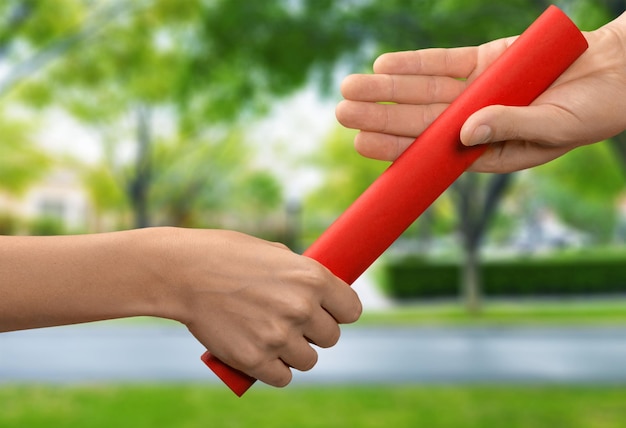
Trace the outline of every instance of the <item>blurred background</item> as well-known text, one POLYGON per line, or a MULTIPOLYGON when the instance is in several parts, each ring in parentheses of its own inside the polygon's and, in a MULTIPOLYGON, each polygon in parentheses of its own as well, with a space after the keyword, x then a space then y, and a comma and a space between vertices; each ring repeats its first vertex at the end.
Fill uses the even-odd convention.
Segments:
MULTIPOLYGON (((301 252, 389 165, 359 157, 351 146, 355 133, 338 125, 334 117, 341 79, 351 73, 369 73, 375 56, 388 51, 479 44, 496 38, 519 34, 551 3, 541 0, 317 0, 267 0, 260 2, 233 0, 3 0, 0 4, 0 235, 51 235, 101 232, 161 225, 200 228, 227 228, 282 242, 301 252)), ((626 422, 626 373, 619 363, 626 355, 626 134, 576 151, 552 163, 528 171, 502 175, 464 174, 355 285, 366 307, 362 322, 345 329, 347 347, 321 357, 318 381, 303 380, 285 392, 262 387, 237 402, 201 368, 175 376, 172 366, 158 366, 138 377, 148 355, 164 353, 180 340, 179 327, 155 319, 0 335, 0 426, 155 426, 196 426, 213 423, 219 426, 414 426, 528 426, 623 426, 626 422), (376 372, 388 357, 359 346, 376 341, 406 357, 395 364, 412 374, 376 372), (116 358, 89 354, 89 346, 120 348, 116 358), (496 368, 503 361, 515 361, 523 370, 496 368), (579 372, 562 368, 580 360, 579 372), (474 362, 459 372, 458 360, 474 362), (346 355, 365 360, 371 355, 371 367, 346 355), (446 367, 446 355, 458 362, 446 367), (432 357, 417 358, 436 348, 432 357)), ((614 0, 564 0, 556 3, 584 30, 594 30, 624 12, 626 2, 614 0)), ((199 365, 197 345, 184 343, 185 356, 164 356, 179 365, 199 365)))

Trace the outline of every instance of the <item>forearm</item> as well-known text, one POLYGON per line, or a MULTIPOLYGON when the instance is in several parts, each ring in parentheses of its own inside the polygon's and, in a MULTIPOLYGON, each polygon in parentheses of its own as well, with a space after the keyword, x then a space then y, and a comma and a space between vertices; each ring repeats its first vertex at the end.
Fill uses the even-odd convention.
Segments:
POLYGON ((150 229, 102 234, 50 237, 0 237, 0 331, 6 331, 87 322, 108 319, 144 315, 153 315, 158 313, 166 296, 157 259, 159 250, 158 239, 150 229))

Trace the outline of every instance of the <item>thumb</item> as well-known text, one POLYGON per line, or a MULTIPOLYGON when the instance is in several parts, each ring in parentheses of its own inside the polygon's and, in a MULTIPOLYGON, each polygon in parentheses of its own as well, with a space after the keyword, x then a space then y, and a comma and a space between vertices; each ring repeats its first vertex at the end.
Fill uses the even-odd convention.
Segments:
POLYGON ((483 108, 471 115, 461 128, 460 137, 463 144, 469 146, 502 141, 517 140, 529 141, 553 145, 558 141, 563 142, 567 140, 566 136, 576 124, 570 123, 572 118, 566 114, 564 110, 547 105, 523 107, 511 107, 499 105, 494 105, 483 108))

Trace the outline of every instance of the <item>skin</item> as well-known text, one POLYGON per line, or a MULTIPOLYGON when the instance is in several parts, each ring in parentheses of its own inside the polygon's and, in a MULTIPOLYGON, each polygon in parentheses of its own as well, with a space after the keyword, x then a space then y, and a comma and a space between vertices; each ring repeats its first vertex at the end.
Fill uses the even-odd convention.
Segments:
POLYGON ((230 231, 165 228, 144 229, 100 234, 51 237, 0 236, 0 332, 137 316, 154 316, 181 321, 204 346, 225 363, 273 386, 286 386, 292 378, 291 368, 310 370, 318 360, 311 343, 324 347, 334 346, 340 335, 339 323, 350 323, 357 320, 361 312, 361 304, 353 290, 316 261, 293 253, 284 246, 230 231))
MULTIPOLYGON (((555 83, 528 107, 489 106, 476 112, 467 119, 460 132, 460 140, 464 145, 489 144, 489 149, 469 169, 473 171, 501 173, 515 171, 544 164, 580 146, 594 143, 611 137, 626 129, 626 13, 595 31, 584 33, 590 47, 555 83)), ((355 139, 356 150, 364 156, 376 159, 394 161, 433 120, 514 41, 514 37, 493 41, 479 46, 444 49, 429 49, 382 54, 374 63, 374 74, 368 75, 360 74, 348 76, 342 83, 341 90, 345 100, 339 103, 336 109, 337 118, 344 126, 360 130, 355 139)))

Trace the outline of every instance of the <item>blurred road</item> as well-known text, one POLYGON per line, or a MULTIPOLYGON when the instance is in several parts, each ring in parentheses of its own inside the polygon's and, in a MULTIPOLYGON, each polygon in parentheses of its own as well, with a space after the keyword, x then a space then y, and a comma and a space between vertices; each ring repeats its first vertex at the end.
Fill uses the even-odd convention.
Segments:
MULTIPOLYGON (((320 351, 320 362, 311 372, 296 374, 294 384, 317 383, 465 383, 469 382, 568 383, 626 383, 626 327, 546 328, 482 328, 465 327, 443 328, 376 328, 358 327, 344 327, 340 343, 334 348, 320 351)), ((198 359, 204 350, 182 326, 166 324, 139 324, 125 325, 113 322, 54 328, 0 334, 0 383, 27 382, 59 383, 116 381, 141 382, 189 382, 216 383, 216 378, 198 359)))

